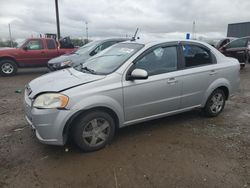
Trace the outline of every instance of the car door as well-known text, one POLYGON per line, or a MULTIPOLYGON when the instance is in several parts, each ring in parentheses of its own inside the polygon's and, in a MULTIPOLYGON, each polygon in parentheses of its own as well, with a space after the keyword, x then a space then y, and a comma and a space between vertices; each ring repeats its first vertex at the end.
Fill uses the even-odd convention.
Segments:
POLYGON ((18 60, 26 66, 41 66, 46 65, 47 60, 48 60, 45 47, 42 40, 40 39, 30 39, 30 40, 26 42, 26 43, 20 51, 20 60, 18 60))
POLYGON ((228 44, 224 47, 223 54, 229 57, 233 57, 239 60, 239 62, 245 62, 246 60, 246 54, 247 42, 248 42, 247 38, 243 38, 235 40, 228 44))
POLYGON ((184 66, 183 67, 181 79, 183 84, 181 94, 182 95, 181 100, 181 109, 186 109, 200 106, 203 100, 205 93, 212 82, 217 79, 218 73, 216 67, 216 61, 215 57, 210 50, 206 47, 202 45, 186 42, 182 42, 182 52, 183 62, 184 66))
POLYGON ((130 74, 135 68, 147 70, 149 77, 145 80, 124 80, 123 83, 124 107, 125 119, 127 123, 152 117, 155 117, 173 111, 178 110, 180 106, 181 82, 175 77, 175 73, 178 69, 178 52, 176 44, 160 46, 155 47, 147 51, 137 58, 134 63, 126 74, 130 74))

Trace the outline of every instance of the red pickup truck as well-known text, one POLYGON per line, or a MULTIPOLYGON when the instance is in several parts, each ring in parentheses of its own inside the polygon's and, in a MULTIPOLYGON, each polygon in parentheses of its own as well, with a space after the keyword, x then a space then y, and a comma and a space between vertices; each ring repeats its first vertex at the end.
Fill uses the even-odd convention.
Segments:
POLYGON ((4 76, 8 76, 15 75, 17 71, 18 68, 27 67, 43 67, 47 66, 47 62, 51 59, 66 53, 69 53, 75 50, 74 48, 66 49, 59 48, 55 40, 50 38, 31 38, 26 40, 22 43, 16 48, 6 48, 0 49, 0 74, 4 76))

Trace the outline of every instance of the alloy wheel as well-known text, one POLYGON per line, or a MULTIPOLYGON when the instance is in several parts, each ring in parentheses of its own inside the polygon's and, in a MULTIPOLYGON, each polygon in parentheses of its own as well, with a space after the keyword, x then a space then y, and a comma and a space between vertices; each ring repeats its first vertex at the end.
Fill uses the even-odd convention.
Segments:
POLYGON ((222 110, 224 103, 224 98, 222 94, 221 93, 217 93, 211 98, 210 109, 213 113, 218 113, 222 110))
POLYGON ((110 125, 108 121, 103 118, 96 118, 88 122, 83 131, 82 134, 83 141, 88 145, 92 147, 95 147, 100 145, 106 141, 110 133, 110 125))
POLYGON ((2 72, 6 74, 10 74, 13 73, 14 69, 13 65, 12 65, 9 63, 3 63, 1 66, 1 68, 2 72))

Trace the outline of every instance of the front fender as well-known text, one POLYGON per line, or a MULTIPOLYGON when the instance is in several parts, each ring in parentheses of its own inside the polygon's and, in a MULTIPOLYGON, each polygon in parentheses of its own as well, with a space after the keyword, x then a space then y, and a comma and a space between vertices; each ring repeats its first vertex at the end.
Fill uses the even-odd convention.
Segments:
POLYGON ((5 54, 1 54, 0 56, 0 60, 7 59, 13 60, 13 61, 17 62, 14 56, 9 55, 5 54))
POLYGON ((229 92, 229 96, 230 96, 231 90, 231 86, 228 80, 224 78, 220 78, 211 83, 207 90, 206 91, 202 101, 202 107, 204 107, 207 101, 207 100, 211 94, 214 90, 220 87, 224 87, 223 86, 228 88, 229 92))
POLYGON ((92 96, 85 98, 82 100, 78 102, 73 106, 71 108, 72 112, 73 110, 75 114, 76 113, 83 110, 87 110, 99 107, 103 107, 108 108, 116 113, 117 116, 119 121, 119 126, 123 125, 124 120, 124 116, 122 104, 110 97, 101 95, 96 95, 98 96, 92 96))

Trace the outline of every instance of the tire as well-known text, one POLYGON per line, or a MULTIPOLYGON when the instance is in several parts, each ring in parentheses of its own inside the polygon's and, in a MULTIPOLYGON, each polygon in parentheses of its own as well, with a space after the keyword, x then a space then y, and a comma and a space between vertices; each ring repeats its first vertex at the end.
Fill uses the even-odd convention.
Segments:
POLYGON ((18 68, 16 63, 12 60, 6 59, 2 60, 0 62, 0 74, 3 76, 12 76, 16 74, 18 68))
POLYGON ((83 151, 88 152, 95 151, 101 149, 107 145, 111 141, 114 136, 115 132, 115 123, 113 118, 108 113, 101 111, 95 111, 84 114, 78 119, 76 124, 74 125, 73 132, 73 139, 76 145, 83 151))
POLYGON ((240 69, 244 69, 245 68, 245 64, 241 64, 240 67, 240 69))
POLYGON ((223 111, 225 104, 226 99, 224 91, 220 89, 217 89, 213 91, 213 92, 209 97, 203 110, 205 115, 205 116, 210 117, 215 117, 217 116, 223 111))

